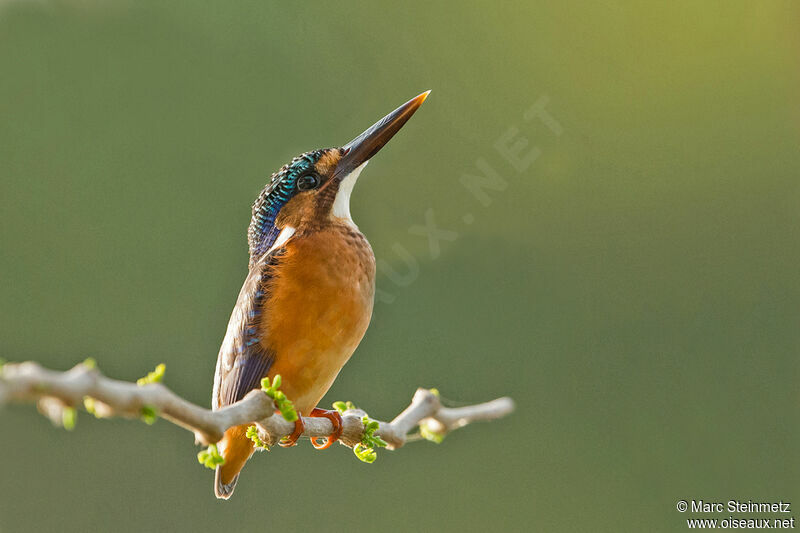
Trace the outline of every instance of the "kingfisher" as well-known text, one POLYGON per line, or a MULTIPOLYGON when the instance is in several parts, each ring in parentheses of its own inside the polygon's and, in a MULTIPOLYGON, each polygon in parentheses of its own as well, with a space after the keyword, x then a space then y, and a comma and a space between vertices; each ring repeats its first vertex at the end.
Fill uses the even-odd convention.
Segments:
MULTIPOLYGON (((263 378, 281 376, 281 389, 294 404, 299 416, 328 417, 335 430, 325 439, 312 439, 312 445, 319 449, 327 448, 341 436, 342 420, 337 412, 316 407, 359 344, 371 320, 375 290, 375 258, 370 245, 351 218, 350 197, 357 179, 368 162, 401 128, 424 102, 430 91, 426 91, 402 105, 342 147, 311 151, 296 157, 273 174, 253 205, 251 221, 248 229, 249 269, 231 316, 217 359, 211 406, 216 410, 239 401, 251 390, 258 389, 263 378)), ((229 499, 233 493, 242 468, 254 452, 254 444, 246 435, 246 425, 229 428, 217 447, 225 462, 216 468, 214 485, 216 498, 229 499)), ((304 430, 302 418, 298 417, 293 433, 281 442, 280 446, 294 446, 304 430)))

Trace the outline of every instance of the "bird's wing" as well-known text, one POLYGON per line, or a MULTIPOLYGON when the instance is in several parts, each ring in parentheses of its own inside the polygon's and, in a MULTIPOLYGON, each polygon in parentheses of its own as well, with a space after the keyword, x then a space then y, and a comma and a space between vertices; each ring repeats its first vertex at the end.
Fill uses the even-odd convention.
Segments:
POLYGON ((229 322, 225 338, 219 352, 215 376, 212 403, 214 410, 239 401, 250 391, 259 387, 262 379, 266 377, 275 355, 267 348, 259 337, 259 325, 264 318, 264 303, 268 297, 268 283, 285 250, 281 247, 271 251, 259 260, 252 266, 240 292, 229 322))

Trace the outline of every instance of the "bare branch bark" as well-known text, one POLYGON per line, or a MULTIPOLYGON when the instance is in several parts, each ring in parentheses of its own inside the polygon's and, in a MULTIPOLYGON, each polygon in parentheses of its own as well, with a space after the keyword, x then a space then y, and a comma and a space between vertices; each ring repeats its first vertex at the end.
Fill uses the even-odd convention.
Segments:
MULTIPOLYGON (((275 407, 271 399, 261 391, 252 391, 238 402, 217 411, 213 411, 196 405, 180 397, 160 383, 139 385, 106 377, 93 365, 80 364, 65 372, 49 370, 34 362, 6 363, 0 370, 0 406, 7 403, 37 403, 41 412, 57 423, 61 423, 63 408, 81 406, 87 397, 92 399, 94 412, 100 417, 121 416, 131 418, 141 418, 143 409, 154 409, 159 416, 194 433, 197 442, 206 445, 218 442, 229 427, 247 424, 255 424, 264 443, 273 444, 294 431, 294 423, 286 421, 280 414, 275 414, 275 407)), ((485 403, 456 408, 443 407, 435 392, 420 388, 415 393, 409 406, 390 422, 379 421, 380 427, 375 433, 388 443, 387 449, 396 449, 403 446, 412 430, 423 424, 428 431, 442 435, 475 421, 496 419, 507 415, 515 408, 511 398, 504 397, 485 403)), ((362 409, 349 409, 343 413, 343 431, 339 442, 351 448, 362 441, 364 433, 363 417, 367 414, 362 409)), ((303 417, 307 437, 324 437, 331 434, 334 428, 327 418, 303 417)))

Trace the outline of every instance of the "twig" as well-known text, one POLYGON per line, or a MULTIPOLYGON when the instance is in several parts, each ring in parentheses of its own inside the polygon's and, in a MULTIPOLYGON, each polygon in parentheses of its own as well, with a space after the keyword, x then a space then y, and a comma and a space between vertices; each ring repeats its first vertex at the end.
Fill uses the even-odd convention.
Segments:
MULTIPOLYGON (((60 425, 65 408, 81 406, 86 398, 90 398, 93 412, 99 417, 120 416, 139 419, 145 411, 153 411, 165 419, 194 433, 197 442, 206 445, 218 442, 229 427, 256 423, 260 437, 265 443, 273 444, 292 433, 295 424, 274 413, 275 405, 267 395, 258 390, 252 391, 238 402, 216 411, 203 408, 185 400, 160 383, 139 385, 106 377, 93 365, 82 363, 65 372, 49 370, 34 362, 7 363, 0 368, 0 406, 7 403, 37 403, 41 412, 60 425)), ((514 410, 514 402, 508 396, 480 404, 456 408, 443 407, 436 392, 421 388, 416 391, 409 406, 390 422, 379 421, 379 429, 374 432, 387 443, 387 449, 397 449, 405 443, 409 432, 418 426, 440 436, 475 421, 498 419, 514 410)), ((340 438, 342 444, 352 447, 361 442, 364 435, 363 409, 351 408, 343 412, 343 431, 340 438)), ((327 418, 303 417, 307 437, 323 437, 332 434, 333 426, 327 418)))

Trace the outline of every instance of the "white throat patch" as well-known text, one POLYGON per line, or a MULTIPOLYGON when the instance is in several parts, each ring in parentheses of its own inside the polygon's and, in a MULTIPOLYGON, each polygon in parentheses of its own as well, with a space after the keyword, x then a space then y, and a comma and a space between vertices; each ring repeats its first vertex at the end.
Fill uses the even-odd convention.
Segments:
POLYGON ((341 182, 334 201, 331 213, 335 217, 343 219, 351 223, 353 223, 350 211, 350 197, 356 182, 361 172, 369 161, 366 161, 349 173, 341 182))
POLYGON ((268 254, 277 249, 283 246, 294 234, 296 230, 290 226, 285 226, 281 231, 276 239, 274 243, 267 253, 268 254))

